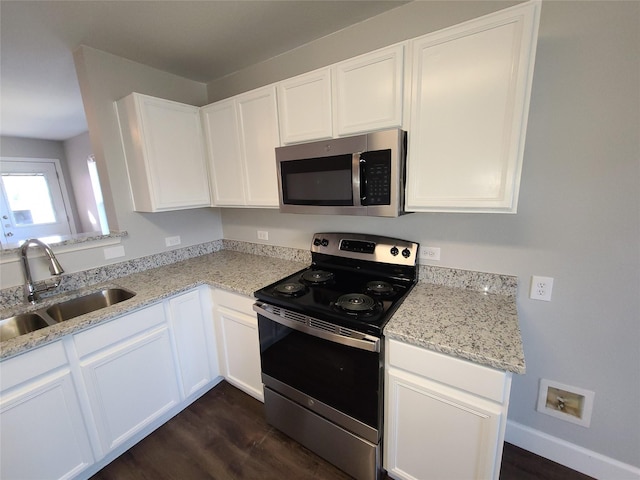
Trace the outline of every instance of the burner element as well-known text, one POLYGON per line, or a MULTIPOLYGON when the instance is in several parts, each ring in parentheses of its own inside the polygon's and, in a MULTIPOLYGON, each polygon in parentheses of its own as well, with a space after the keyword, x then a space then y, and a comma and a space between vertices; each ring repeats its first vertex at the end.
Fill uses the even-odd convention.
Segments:
POLYGON ((276 286, 274 290, 279 294, 289 297, 296 297, 301 295, 306 292, 306 287, 300 283, 292 282, 288 282, 276 286))
POLYGON ((393 294, 394 290, 393 285, 385 281, 381 281, 375 280, 377 281, 371 281, 366 284, 366 288, 368 293, 372 293, 377 295, 381 295, 381 296, 393 294))
POLYGON ((357 313, 373 311, 378 304, 374 299, 366 295, 358 293, 353 293, 340 296, 337 300, 335 305, 344 311, 357 313))
POLYGON ((312 285, 318 285, 327 283, 333 280, 334 276, 332 272, 321 270, 309 270, 304 272, 302 276, 302 280, 312 285))

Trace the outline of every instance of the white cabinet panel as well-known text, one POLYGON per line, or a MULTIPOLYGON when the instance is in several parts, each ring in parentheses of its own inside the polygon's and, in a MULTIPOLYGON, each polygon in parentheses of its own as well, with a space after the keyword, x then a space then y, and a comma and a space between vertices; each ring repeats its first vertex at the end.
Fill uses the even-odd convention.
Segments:
POLYGON ((264 396, 261 376, 261 372, 257 316, 252 310, 253 299, 240 295, 219 290, 215 290, 214 295, 214 304, 218 342, 222 370, 226 380, 259 400, 264 402, 264 396))
POLYGON ((437 383, 402 375, 393 370, 388 375, 389 405, 386 423, 390 438, 386 465, 392 477, 403 479, 424 479, 428 478, 447 479, 498 478, 494 471, 494 461, 502 415, 501 406, 470 398, 452 389, 441 388, 437 383))
POLYGON ((326 68, 296 77, 279 83, 277 92, 278 96, 278 112, 281 140, 283 144, 331 138, 333 132, 331 80, 331 69, 326 68))
POLYGON ((275 86, 270 86, 239 95, 236 99, 237 104, 241 151, 244 164, 244 170, 246 190, 246 201, 248 206, 266 206, 277 207, 279 203, 275 155, 275 148, 279 146, 279 135, 275 86))
POLYGON ((338 64, 334 67, 335 75, 334 103, 338 136, 386 128, 401 127, 403 118, 404 82, 404 43, 377 51, 338 64))
POLYGON ((411 128, 409 138, 407 211, 471 211, 516 213, 539 19, 539 3, 527 3, 422 37, 413 42, 413 74, 411 128))
POLYGON ((209 302, 202 298, 200 290, 193 291, 171 298, 168 303, 170 320, 175 341, 184 397, 188 397, 204 387, 220 375, 217 358, 215 340, 213 329, 213 319, 204 313, 209 311, 209 302))
POLYGON ((278 207, 278 189, 275 159, 275 148, 280 145, 278 123, 275 86, 268 86, 201 108, 201 114, 206 136, 214 201, 213 205, 228 206, 278 207))
POLYGON ((54 343, 0 363, 0 377, 2 381, 2 394, 0 405, 0 478, 7 479, 51 479, 72 478, 94 462, 87 431, 76 394, 74 385, 61 341, 54 343), (62 364, 57 359, 65 359, 62 364))
POLYGON ((183 104, 139 94, 133 93, 116 103, 120 128, 135 211, 150 212, 209 206, 210 200, 208 174, 198 107, 183 104))
MULTIPOLYGON (((139 334, 125 339, 80 358, 80 366, 87 390, 91 407, 97 426, 103 452, 106 453, 124 443, 178 404, 180 400, 176 369, 167 324, 163 323, 139 334)), ((123 334, 136 317, 130 316, 122 317, 102 326, 98 325, 92 329, 92 333, 99 333, 102 328, 123 327, 123 334)), ((156 315, 157 309, 149 309, 136 312, 136 316, 156 315)))
POLYGON ((384 441, 384 466, 392 478, 409 480, 431 478, 456 480, 462 478, 499 479, 499 474, 509 398, 511 374, 392 340, 386 340, 385 424, 384 441))
POLYGON ((201 108, 201 115, 210 165, 211 185, 213 205, 220 206, 236 206, 245 205, 245 187, 241 156, 236 106, 235 99, 229 99, 201 108))

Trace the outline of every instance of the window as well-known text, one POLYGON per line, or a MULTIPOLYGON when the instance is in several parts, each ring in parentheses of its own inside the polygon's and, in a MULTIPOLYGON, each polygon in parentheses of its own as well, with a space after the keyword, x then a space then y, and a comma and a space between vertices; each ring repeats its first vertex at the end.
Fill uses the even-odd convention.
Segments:
POLYGON ((11 243, 17 243, 28 238, 38 238, 70 235, 73 231, 73 226, 69 220, 68 207, 61 181, 59 162, 54 159, 2 159, 0 170, 1 177, 0 186, 0 214, 2 218, 2 235, 0 242, 4 245, 11 243))

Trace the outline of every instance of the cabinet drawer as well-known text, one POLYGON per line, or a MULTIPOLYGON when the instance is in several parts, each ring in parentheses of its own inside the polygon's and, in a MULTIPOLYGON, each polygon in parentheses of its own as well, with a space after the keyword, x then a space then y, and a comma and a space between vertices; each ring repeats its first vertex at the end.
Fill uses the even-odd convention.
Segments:
POLYGON ((252 308, 255 299, 252 297, 248 297, 243 295, 217 289, 213 293, 213 299, 216 306, 223 306, 250 315, 254 315, 252 308))
POLYGON ((501 403, 505 401, 508 390, 507 373, 502 371, 483 366, 461 359, 452 357, 412 345, 405 344, 394 340, 387 340, 387 357, 389 366, 405 370, 415 374, 489 399, 501 403))
POLYGON ((0 392, 8 389, 62 366, 67 365, 67 358, 61 340, 57 342, 32 350, 13 358, 3 361, 0 365, 0 392))
POLYGON ((159 303, 125 315, 112 321, 98 325, 91 329, 74 335, 74 340, 79 357, 95 352, 114 343, 123 341, 127 338, 165 322, 164 310, 162 304, 159 303))

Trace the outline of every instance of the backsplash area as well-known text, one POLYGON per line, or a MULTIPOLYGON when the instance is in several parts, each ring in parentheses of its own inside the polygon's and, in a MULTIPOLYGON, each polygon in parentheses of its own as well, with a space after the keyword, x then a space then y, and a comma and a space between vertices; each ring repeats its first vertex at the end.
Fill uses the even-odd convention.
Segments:
MULTIPOLYGON (((228 250, 301 262, 301 269, 312 261, 310 251, 299 249, 231 240, 217 240, 211 242, 160 253, 119 263, 104 266, 80 272, 65 274, 61 285, 53 294, 63 293, 106 282, 132 274, 223 250, 228 250)), ((429 283, 451 287, 504 295, 515 295, 517 290, 517 277, 513 276, 470 271, 425 265, 419 265, 419 282, 429 283)), ((20 285, 0 290, 0 309, 23 303, 23 287, 20 285)))

